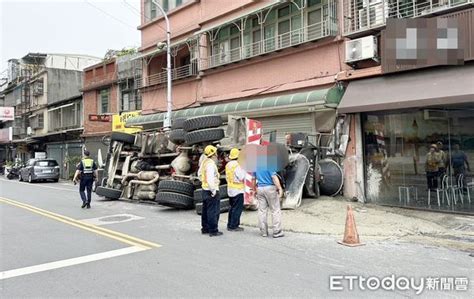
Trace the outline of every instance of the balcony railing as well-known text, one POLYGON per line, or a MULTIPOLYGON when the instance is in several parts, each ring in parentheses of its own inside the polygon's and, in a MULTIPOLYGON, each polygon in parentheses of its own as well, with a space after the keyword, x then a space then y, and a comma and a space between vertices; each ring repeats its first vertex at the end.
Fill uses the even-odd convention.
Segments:
POLYGON ((387 18, 414 18, 428 15, 442 11, 466 5, 474 4, 474 0, 344 0, 344 34, 350 34, 378 28, 385 26, 387 18))
MULTIPOLYGON (((191 63, 191 64, 172 69, 171 72, 171 76, 172 80, 177 80, 197 75, 198 74, 197 65, 196 63, 191 63)), ((164 71, 159 73, 153 74, 147 77, 145 81, 146 86, 148 86, 166 83, 167 81, 167 73, 168 72, 164 71)), ((141 79, 137 84, 141 85, 141 79)))
POLYGON ((337 24, 335 19, 329 17, 324 21, 317 23, 298 29, 253 43, 244 45, 240 47, 227 51, 223 51, 210 56, 205 60, 202 61, 203 65, 201 66, 203 69, 215 67, 264 54, 277 51, 282 49, 299 45, 306 42, 315 40, 334 35, 337 33, 337 24))

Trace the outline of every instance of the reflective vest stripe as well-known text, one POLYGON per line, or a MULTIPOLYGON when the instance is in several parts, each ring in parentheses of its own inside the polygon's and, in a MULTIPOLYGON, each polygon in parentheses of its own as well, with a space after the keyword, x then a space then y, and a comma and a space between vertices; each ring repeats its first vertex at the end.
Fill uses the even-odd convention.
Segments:
POLYGON ((240 190, 244 190, 244 184, 242 179, 242 181, 236 180, 238 179, 234 176, 236 171, 238 166, 239 166, 237 162, 229 162, 226 166, 226 177, 228 188, 230 188, 240 190))
POLYGON ((212 163, 212 165, 215 169, 215 171, 216 177, 210 179, 214 179, 217 183, 217 187, 218 187, 219 177, 218 178, 219 172, 217 166, 211 159, 207 158, 206 158, 202 161, 201 168, 201 177, 200 177, 202 184, 202 188, 206 190, 210 189, 209 188, 209 181, 207 181, 211 178, 207 178, 207 167, 209 163, 212 163))
POLYGON ((89 158, 87 158, 82 160, 83 169, 83 173, 86 174, 92 174, 93 172, 93 168, 94 160, 89 158))

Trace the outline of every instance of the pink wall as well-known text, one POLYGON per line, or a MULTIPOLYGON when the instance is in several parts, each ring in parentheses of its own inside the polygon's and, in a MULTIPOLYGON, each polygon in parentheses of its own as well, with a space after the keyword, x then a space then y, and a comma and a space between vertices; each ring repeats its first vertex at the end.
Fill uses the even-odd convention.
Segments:
MULTIPOLYGON (((229 20, 240 15, 266 5, 271 1, 263 0, 259 1, 251 0, 212 0, 198 1, 194 0, 169 12, 168 15, 170 22, 172 42, 179 40, 193 32, 197 31, 202 27, 210 27, 225 20, 229 20)), ((141 50, 150 49, 156 45, 157 41, 162 41, 166 39, 166 24, 163 18, 156 19, 145 24, 142 16, 142 25, 138 27, 141 31, 142 43, 141 50)), ((142 13, 143 11, 144 0, 142 0, 142 13)))
MULTIPOLYGON (((191 81, 185 81, 178 83, 174 82, 173 87, 173 91, 172 95, 173 99, 173 109, 178 109, 186 107, 196 103, 198 99, 197 95, 199 82, 195 80, 191 81)), ((142 108, 143 114, 151 113, 155 113, 161 111, 166 111, 166 90, 163 86, 159 86, 159 88, 148 88, 142 91, 142 108)))
MULTIPOLYGON (((205 71, 200 79, 193 79, 185 81, 173 81, 173 96, 174 108, 186 106, 196 101, 201 103, 225 100, 233 100, 294 89, 315 88, 319 85, 326 85, 333 82, 336 74, 347 67, 339 64, 338 47, 342 47, 342 43, 330 40, 311 43, 295 48, 290 48, 277 53, 274 53, 205 71)), ((161 110, 165 105, 165 97, 166 85, 162 84, 153 89, 143 90, 143 114, 152 113, 154 108, 161 110)), ((157 68, 158 64, 153 64, 153 71, 157 68)))

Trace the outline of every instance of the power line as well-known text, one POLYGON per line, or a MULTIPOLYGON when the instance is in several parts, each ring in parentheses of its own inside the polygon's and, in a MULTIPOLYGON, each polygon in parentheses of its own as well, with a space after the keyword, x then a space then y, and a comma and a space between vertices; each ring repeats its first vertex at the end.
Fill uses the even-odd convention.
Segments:
MULTIPOLYGON (((121 0, 124 2, 121 2, 125 4, 129 7, 135 12, 138 12, 140 16, 142 16, 143 17, 145 21, 151 21, 149 17, 148 17, 143 13, 142 12, 137 10, 136 8, 129 4, 126 0, 121 0)), ((167 32, 167 30, 165 28, 158 24, 155 24, 165 32, 167 32)))
POLYGON ((126 0, 124 0, 121 2, 132 9, 130 10, 132 10, 138 14, 138 15, 142 16, 143 14, 133 6, 129 4, 126 0))
POLYGON ((110 17, 124 25, 131 28, 136 29, 136 28, 129 24, 116 17, 111 14, 110 14, 99 7, 89 2, 87 1, 89 0, 85 0, 83 1, 96 9, 100 11, 106 15, 110 17))

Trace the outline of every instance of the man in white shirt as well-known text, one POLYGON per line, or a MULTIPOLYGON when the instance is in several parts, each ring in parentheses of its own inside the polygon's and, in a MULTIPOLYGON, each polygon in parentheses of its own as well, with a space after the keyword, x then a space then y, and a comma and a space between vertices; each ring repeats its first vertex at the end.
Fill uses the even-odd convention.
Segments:
POLYGON ((243 210, 244 204, 244 181, 246 173, 240 166, 237 160, 239 156, 239 151, 237 148, 233 148, 230 152, 229 158, 230 160, 226 165, 226 170, 227 190, 229 198, 230 208, 228 216, 227 231, 243 231, 243 228, 239 227, 240 223, 240 218, 243 210))
POLYGON ((220 214, 219 173, 216 162, 217 156, 217 148, 209 144, 204 150, 205 157, 201 163, 198 171, 198 175, 202 183, 203 195, 203 202, 201 218, 201 226, 202 224, 201 232, 210 236, 219 236, 223 234, 222 232, 218 231, 218 223, 220 214))

